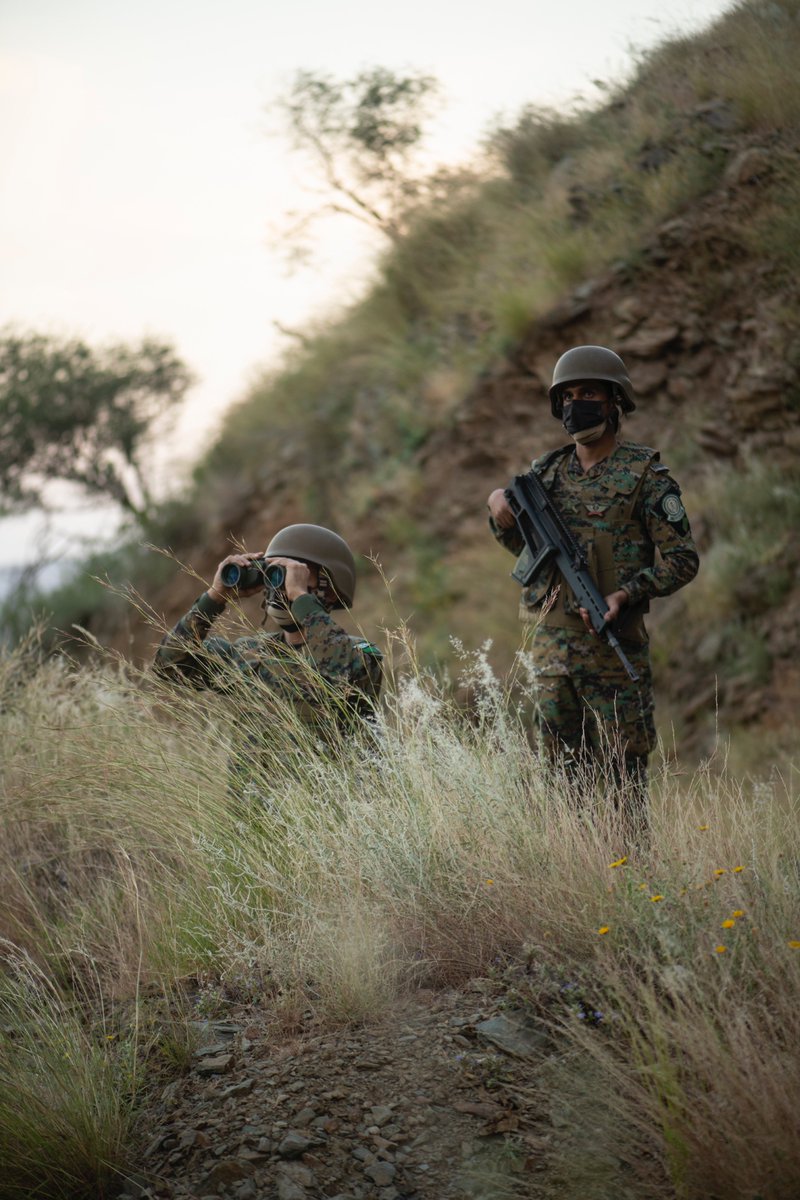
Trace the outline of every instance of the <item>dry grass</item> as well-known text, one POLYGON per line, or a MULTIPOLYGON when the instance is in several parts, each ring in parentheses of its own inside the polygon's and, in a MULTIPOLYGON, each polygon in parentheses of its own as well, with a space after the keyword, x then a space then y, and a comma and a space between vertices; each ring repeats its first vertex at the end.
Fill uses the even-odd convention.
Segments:
MULTIPOLYGON (((82 672, 20 652, 3 667, 2 932, 14 947, 6 976, 4 1060, 23 1094, 40 1097, 25 1108, 22 1142, 19 1111, 0 1105, 0 1139, 19 1182, 35 1157, 46 1195, 72 1195, 56 1178, 65 1138, 77 1155, 69 1178, 107 1180, 120 1156, 140 1087, 147 1005, 140 997, 184 988, 201 1004, 212 988, 220 1006, 247 998, 288 1027, 310 1008, 332 1022, 369 1020, 410 986, 452 984, 526 958, 530 968, 520 997, 557 1026, 566 1056, 551 1071, 550 1103, 575 1108, 603 1105, 596 1138, 605 1146, 609 1179, 631 1155, 645 1196, 742 1196, 759 1173, 764 1198, 789 1196, 785 1183, 799 1163, 787 1119, 800 1103, 792 1056, 796 1044, 800 922, 797 904, 797 798, 777 780, 753 786, 707 770, 688 781, 665 773, 654 782, 652 849, 635 857, 601 787, 591 804, 576 804, 572 788, 537 759, 484 654, 468 656, 468 682, 477 704, 469 724, 432 679, 415 670, 407 647, 395 656, 409 664, 392 688, 378 733, 354 744, 322 750, 289 711, 270 720, 264 762, 246 801, 228 793, 225 763, 233 727, 253 719, 254 696, 219 703, 105 666, 82 672), (611 1017, 588 1029, 560 986, 573 979, 582 998, 611 1017), (44 999, 32 1006, 18 984, 20 960, 44 999), (52 1071, 65 1038, 80 1074, 52 1071)), ((551 1168, 568 1195, 608 1194, 580 1189, 582 1149, 563 1135, 551 1168)), ((2 1184, 0 1195, 20 1195, 19 1184, 2 1184)))

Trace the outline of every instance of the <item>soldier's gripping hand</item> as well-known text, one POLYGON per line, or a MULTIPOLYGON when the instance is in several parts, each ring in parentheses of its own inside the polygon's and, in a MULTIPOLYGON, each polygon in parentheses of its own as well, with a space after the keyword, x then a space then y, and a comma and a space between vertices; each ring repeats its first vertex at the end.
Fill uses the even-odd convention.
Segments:
MULTIPOLYGON (((615 621, 628 601, 628 594, 624 589, 620 589, 606 596, 607 611, 604 615, 604 621, 609 625, 615 621)), ((589 612, 586 608, 580 608, 580 614, 587 629, 593 636, 598 636, 592 624, 589 612)))
POLYGON ((516 523, 515 518, 506 498, 504 488, 497 488, 490 494, 487 503, 491 516, 497 526, 502 529, 512 529, 516 523))
POLYGON ((212 584, 207 593, 209 597, 218 603, 226 603, 231 599, 235 597, 239 599, 257 594, 264 588, 262 583, 247 589, 226 586, 222 580, 222 569, 229 564, 235 564, 241 567, 248 567, 252 561, 261 558, 259 554, 249 554, 237 553, 229 555, 218 564, 212 584))

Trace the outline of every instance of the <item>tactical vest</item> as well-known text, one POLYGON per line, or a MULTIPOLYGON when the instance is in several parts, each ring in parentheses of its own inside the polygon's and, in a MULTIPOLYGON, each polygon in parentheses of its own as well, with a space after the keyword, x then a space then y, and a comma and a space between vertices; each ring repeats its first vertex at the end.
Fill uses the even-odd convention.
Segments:
MULTIPOLYGON (((641 517, 636 511, 648 469, 659 457, 658 452, 647 447, 623 444, 617 447, 605 470, 596 476, 572 476, 568 468, 574 446, 569 445, 533 461, 532 468, 550 492, 567 525, 586 550, 590 573, 601 594, 605 596, 617 590, 621 584, 615 547, 627 546, 629 560, 624 566, 629 575, 654 564, 654 547, 644 529, 641 517), (634 563, 629 562, 631 546, 638 546, 634 563)), ((577 630, 585 628, 572 592, 556 570, 545 573, 522 592, 520 614, 521 620, 577 630)), ((630 641, 642 644, 648 640, 643 618, 650 605, 646 600, 624 609, 617 623, 620 636, 630 641)))

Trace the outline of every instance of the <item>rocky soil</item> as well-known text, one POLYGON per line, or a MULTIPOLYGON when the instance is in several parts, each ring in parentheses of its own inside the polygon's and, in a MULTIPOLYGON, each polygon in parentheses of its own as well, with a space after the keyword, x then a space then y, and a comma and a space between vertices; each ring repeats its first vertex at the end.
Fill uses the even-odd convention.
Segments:
POLYGON ((291 1040, 273 1038, 263 1010, 241 1010, 235 1020, 197 1022, 201 1040, 188 1073, 166 1085, 148 1115, 140 1169, 129 1180, 122 1198, 167 1197, 183 1200, 228 1196, 244 1200, 450 1200, 538 1196, 537 1177, 549 1136, 529 1088, 532 1060, 547 1053, 547 1037, 521 1014, 506 1010, 502 992, 491 980, 477 979, 461 991, 420 991, 378 1022, 357 1029, 315 1030, 313 1023, 291 1040))

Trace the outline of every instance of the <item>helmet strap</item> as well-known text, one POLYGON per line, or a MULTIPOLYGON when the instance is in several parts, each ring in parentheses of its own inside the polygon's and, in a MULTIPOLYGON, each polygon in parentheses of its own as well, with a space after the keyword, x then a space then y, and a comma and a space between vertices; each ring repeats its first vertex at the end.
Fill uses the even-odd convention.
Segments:
POLYGON ((327 611, 331 611, 335 604, 335 589, 328 573, 324 568, 318 567, 318 583, 316 588, 312 589, 311 593, 315 596, 327 611))

